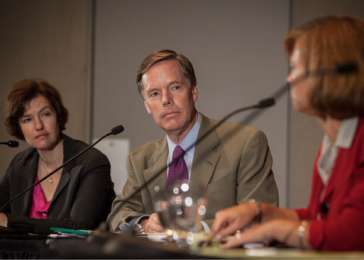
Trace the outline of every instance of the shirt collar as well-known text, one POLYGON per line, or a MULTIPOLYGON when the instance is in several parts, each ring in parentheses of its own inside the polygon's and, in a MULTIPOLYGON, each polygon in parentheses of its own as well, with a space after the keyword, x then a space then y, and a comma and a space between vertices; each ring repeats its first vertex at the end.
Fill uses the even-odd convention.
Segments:
MULTIPOLYGON (((179 145, 181 146, 184 151, 186 151, 186 149, 194 143, 196 142, 201 124, 202 119, 198 112, 197 114, 197 118, 192 128, 181 142, 179 145)), ((169 151, 171 151, 173 152, 176 145, 169 137, 167 134, 167 140, 169 151)))
MULTIPOLYGON (((352 118, 346 119, 341 122, 336 140, 335 141, 334 146, 335 146, 343 148, 349 148, 351 145, 354 138, 358 123, 358 117, 354 117, 352 118)), ((328 136, 326 135, 325 134, 323 141, 323 150, 325 150, 331 146, 332 144, 328 136)))

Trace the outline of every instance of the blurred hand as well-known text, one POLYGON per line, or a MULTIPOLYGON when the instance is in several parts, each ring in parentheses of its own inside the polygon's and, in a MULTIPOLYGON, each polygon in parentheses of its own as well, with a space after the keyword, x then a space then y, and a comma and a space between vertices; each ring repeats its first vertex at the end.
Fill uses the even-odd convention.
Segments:
POLYGON ((7 227, 7 221, 8 223, 7 215, 3 213, 0 213, 0 226, 7 227))
POLYGON ((161 224, 158 216, 157 213, 154 213, 150 215, 149 218, 144 220, 141 224, 144 230, 144 232, 149 233, 151 233, 162 232, 164 229, 161 224))
POLYGON ((222 210, 216 213, 214 221, 212 227, 212 232, 215 237, 220 238, 224 237, 233 233, 245 227, 251 223, 256 215, 257 211, 257 205, 254 203, 245 203, 237 206, 222 210))
POLYGON ((268 245, 272 240, 276 240, 292 246, 297 246, 297 239, 295 232, 300 224, 300 221, 286 220, 273 220, 260 224, 254 225, 248 228, 243 231, 236 233, 232 238, 231 236, 223 246, 223 248, 230 248, 239 246, 246 243, 251 243, 262 242, 268 245))

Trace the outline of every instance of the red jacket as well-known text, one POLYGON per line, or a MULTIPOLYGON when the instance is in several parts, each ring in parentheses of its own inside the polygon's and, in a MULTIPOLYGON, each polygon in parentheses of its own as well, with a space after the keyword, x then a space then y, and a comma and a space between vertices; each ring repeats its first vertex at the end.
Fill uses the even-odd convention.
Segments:
POLYGON ((364 250, 364 118, 360 118, 351 147, 347 149, 339 148, 337 157, 326 189, 319 175, 317 164, 320 152, 319 152, 315 161, 312 185, 311 195, 308 208, 295 210, 301 219, 305 219, 310 221, 309 232, 309 242, 313 248, 323 250, 364 250), (323 191, 322 201, 320 198, 323 191))

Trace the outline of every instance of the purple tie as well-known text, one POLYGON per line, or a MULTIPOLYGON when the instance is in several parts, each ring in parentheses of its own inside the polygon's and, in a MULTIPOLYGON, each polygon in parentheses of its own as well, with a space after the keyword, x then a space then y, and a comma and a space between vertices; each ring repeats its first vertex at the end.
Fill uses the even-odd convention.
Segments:
POLYGON ((172 163, 169 168, 168 172, 167 183, 167 187, 172 187, 173 184, 177 181, 189 180, 188 179, 188 173, 187 166, 183 157, 185 152, 178 144, 174 149, 173 154, 172 163), (176 161, 176 158, 180 158, 178 159, 176 161))

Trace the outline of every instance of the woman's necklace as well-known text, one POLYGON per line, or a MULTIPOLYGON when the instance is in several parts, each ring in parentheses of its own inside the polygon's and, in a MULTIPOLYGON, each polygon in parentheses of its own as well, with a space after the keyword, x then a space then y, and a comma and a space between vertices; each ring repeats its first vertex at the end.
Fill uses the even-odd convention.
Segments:
MULTIPOLYGON (((41 174, 43 177, 41 179, 43 178, 53 171, 52 169, 47 166, 45 162, 41 159, 40 160, 40 164, 39 162, 41 169, 42 167, 42 174, 41 174)), ((53 184, 55 182, 55 178, 54 174, 50 176, 45 180, 50 184, 53 184)))
MULTIPOLYGON (((48 166, 43 162, 41 162, 40 165, 42 169, 42 175, 43 177, 41 179, 43 178, 51 172, 50 168, 48 168, 48 166)), ((46 181, 51 184, 55 183, 54 182, 53 176, 51 176, 47 178, 46 181)))
MULTIPOLYGON (((61 139, 56 146, 51 150, 46 152, 49 154, 45 154, 39 153, 39 157, 38 166, 39 168, 38 172, 40 179, 42 179, 49 174, 54 171, 58 166, 62 164, 63 160, 63 142, 61 139), (52 162, 47 164, 47 162, 46 158, 49 158, 52 162), (47 166, 51 164, 51 167, 47 166)), ((60 172, 63 170, 57 170, 59 171, 55 172, 50 176, 46 179, 47 183, 52 184, 57 183, 60 176, 60 172)))

